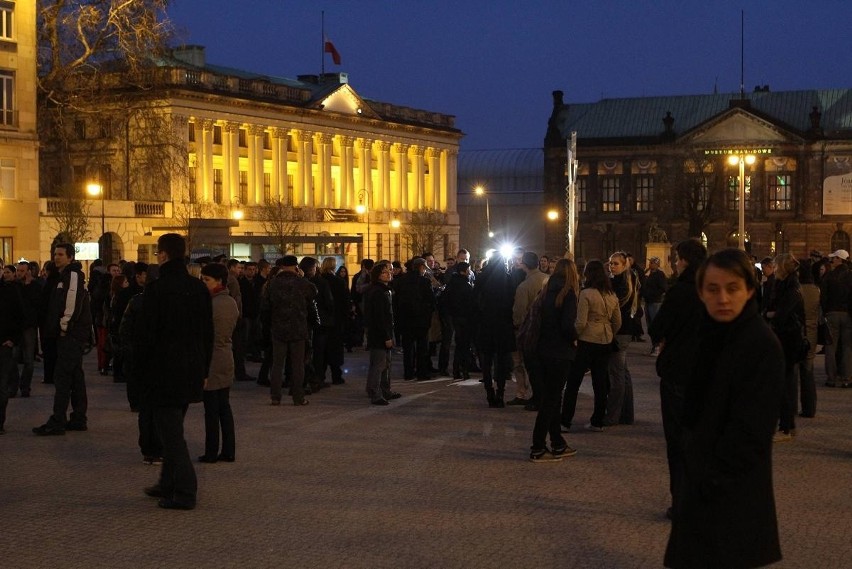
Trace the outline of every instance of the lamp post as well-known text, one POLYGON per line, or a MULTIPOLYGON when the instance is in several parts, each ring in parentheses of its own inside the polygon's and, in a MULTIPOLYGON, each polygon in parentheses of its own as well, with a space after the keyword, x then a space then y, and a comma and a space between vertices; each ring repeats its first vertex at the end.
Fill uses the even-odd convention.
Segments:
POLYGON ((745 164, 752 165, 756 159, 754 155, 741 153, 739 154, 731 154, 728 159, 729 165, 738 165, 739 170, 738 183, 738 247, 745 252, 745 164))
POLYGON ((366 214, 366 244, 364 256, 366 258, 370 258, 369 250, 370 232, 370 193, 366 189, 358 190, 358 198, 360 203, 356 207, 356 212, 360 215, 366 214))
POLYGON ((107 248, 105 226, 105 199, 103 186, 97 183, 89 183, 86 188, 88 194, 94 197, 99 195, 102 203, 101 213, 102 229, 102 234, 100 239, 98 240, 99 244, 99 255, 101 259, 107 262, 111 262, 111 258, 107 259, 105 254, 107 248))
POLYGON ((495 234, 491 231, 490 220, 490 208, 488 196, 485 190, 482 186, 477 186, 474 188, 474 192, 477 196, 484 197, 485 201, 486 209, 486 217, 488 237, 493 238, 495 234))

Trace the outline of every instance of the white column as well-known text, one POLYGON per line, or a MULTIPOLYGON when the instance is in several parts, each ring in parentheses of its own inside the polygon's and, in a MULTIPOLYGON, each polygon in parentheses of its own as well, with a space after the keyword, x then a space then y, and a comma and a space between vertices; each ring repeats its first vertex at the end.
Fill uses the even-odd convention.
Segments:
POLYGON ((397 184, 398 208, 406 212, 409 208, 408 181, 408 153, 409 145, 398 143, 394 145, 394 149, 397 154, 396 168, 398 181, 397 184))
POLYGON ((272 132, 272 193, 273 199, 280 200, 285 203, 292 203, 292 198, 289 194, 288 189, 287 166, 288 138, 288 129, 276 128, 272 132))
POLYGON ((302 190, 303 196, 302 205, 309 207, 315 207, 316 203, 312 177, 313 166, 312 153, 312 147, 313 133, 309 131, 302 131, 299 135, 299 142, 302 152, 301 168, 302 182, 302 190))
POLYGON ((203 119, 201 122, 202 130, 201 151, 198 157, 200 194, 202 203, 209 203, 212 201, 213 169, 213 131, 214 121, 210 119, 203 119))
POLYGON ((421 146, 412 146, 413 162, 413 176, 414 186, 411 199, 411 210, 417 210, 422 209, 426 207, 425 194, 425 187, 424 156, 425 148, 421 146))
POLYGON ((330 208, 335 207, 335 202, 336 196, 334 196, 331 181, 332 135, 324 133, 317 133, 315 136, 315 142, 318 146, 317 151, 317 187, 314 192, 316 199, 316 207, 330 208))
POLYGON ((399 209, 398 201, 393 198, 393 191, 391 187, 390 166, 390 154, 391 144, 384 141, 377 141, 376 144, 378 151, 378 157, 377 164, 379 171, 378 182, 383 204, 385 209, 399 209))
POLYGON ((442 198, 446 200, 446 211, 454 213, 457 211, 457 165, 458 149, 454 148, 444 151, 446 158, 446 168, 442 170, 443 177, 442 180, 445 189, 442 190, 442 198))
MULTIPOLYGON (((363 139, 359 139, 357 144, 358 164, 358 181, 356 190, 363 189, 373 190, 372 186, 371 167, 371 158, 370 149, 372 145, 371 141, 363 139)), ((372 206, 376 209, 382 209, 384 206, 381 191, 372 194, 376 200, 376 205, 372 206)), ((350 203, 357 203, 356 200, 350 203)))
POLYGON ((439 165, 440 151, 434 148, 427 148, 426 155, 428 163, 429 180, 426 186, 426 208, 441 211, 445 211, 441 206, 439 198, 440 194, 440 187, 439 182, 441 174, 441 169, 439 165))
POLYGON ((223 126, 223 163, 224 167, 223 178, 223 205, 228 205, 238 200, 239 178, 239 152, 238 139, 239 123, 233 122, 226 122, 223 126))
POLYGON ((264 191, 264 157, 265 153, 264 144, 264 139, 265 127, 258 125, 251 125, 248 130, 249 137, 254 141, 254 153, 249 153, 249 163, 250 181, 252 170, 254 173, 254 186, 250 182, 249 189, 250 195, 253 191, 255 198, 255 204, 265 204, 264 191))
POLYGON ((339 136, 341 146, 340 169, 339 198, 337 207, 342 208, 351 209, 355 207, 357 190, 362 188, 355 188, 354 173, 354 157, 353 150, 354 138, 347 136, 339 136))

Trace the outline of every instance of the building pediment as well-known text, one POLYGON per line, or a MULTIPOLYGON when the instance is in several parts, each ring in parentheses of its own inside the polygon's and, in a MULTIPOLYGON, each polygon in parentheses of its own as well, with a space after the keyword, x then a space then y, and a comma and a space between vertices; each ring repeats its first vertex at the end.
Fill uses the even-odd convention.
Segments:
POLYGON ((373 110, 363 100, 349 84, 340 84, 330 91, 321 95, 317 100, 317 106, 323 110, 344 114, 353 115, 369 118, 379 118, 373 110))
POLYGON ((680 138, 680 142, 693 145, 720 146, 741 145, 745 143, 752 145, 774 145, 792 142, 799 142, 803 139, 794 133, 778 125, 768 121, 742 109, 732 109, 699 125, 680 138))

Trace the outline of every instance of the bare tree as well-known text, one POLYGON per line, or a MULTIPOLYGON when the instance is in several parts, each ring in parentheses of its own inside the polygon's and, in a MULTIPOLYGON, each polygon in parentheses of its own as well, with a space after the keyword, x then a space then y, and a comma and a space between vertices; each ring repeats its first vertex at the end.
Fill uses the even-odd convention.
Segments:
POLYGON ((661 185, 663 192, 662 207, 660 211, 667 212, 663 217, 663 221, 685 220, 688 225, 688 237, 699 237, 711 223, 723 218, 725 214, 723 197, 718 194, 716 186, 716 162, 714 157, 706 155, 699 149, 694 149, 674 158, 662 176, 661 185))
POLYGON ((401 231, 407 247, 413 254, 417 255, 426 251, 433 251, 437 242, 443 237, 446 225, 446 218, 444 214, 435 210, 428 209, 412 213, 410 220, 404 224, 401 231))
POLYGON ((268 201, 258 207, 256 211, 264 232, 272 238, 277 252, 281 255, 285 255, 290 247, 294 245, 293 237, 301 234, 301 224, 294 208, 290 205, 277 198, 268 201))
POLYGON ((62 242, 73 243, 86 242, 90 236, 89 225, 89 202, 74 196, 72 191, 67 186, 60 189, 60 195, 50 200, 50 212, 53 216, 53 220, 48 222, 56 233, 55 243, 62 242))
POLYGON ((187 253, 192 252, 195 247, 199 245, 198 240, 198 235, 204 219, 211 217, 212 207, 210 204, 199 203, 193 200, 186 200, 174 203, 173 219, 176 223, 175 229, 183 233, 186 239, 187 253))

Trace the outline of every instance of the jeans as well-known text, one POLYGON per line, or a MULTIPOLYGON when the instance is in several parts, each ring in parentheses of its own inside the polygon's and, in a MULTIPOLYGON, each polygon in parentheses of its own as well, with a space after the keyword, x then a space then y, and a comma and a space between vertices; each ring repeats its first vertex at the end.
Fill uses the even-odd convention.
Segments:
POLYGON ((184 504, 195 505, 197 492, 197 480, 184 436, 184 420, 188 405, 180 407, 154 407, 153 412, 154 423, 163 443, 163 462, 160 475, 159 485, 165 498, 184 504))
POLYGON ((369 398, 374 401, 385 397, 391 390, 390 385, 391 349, 379 348, 370 348, 369 352, 370 356, 369 368, 367 373, 366 390, 369 398))
POLYGON ((285 362, 289 361, 291 374, 290 381, 290 392, 294 402, 301 403, 304 399, 304 381, 306 344, 305 340, 288 341, 286 342, 273 340, 273 361, 270 376, 271 399, 280 401, 282 394, 282 382, 285 362))
POLYGON ((829 382, 840 381, 849 381, 852 376, 852 317, 846 312, 828 312, 825 317, 833 339, 833 343, 825 346, 825 363, 827 379, 829 382))
POLYGON ((631 339, 631 335, 616 335, 619 351, 610 353, 608 360, 609 390, 606 408, 606 415, 603 425, 632 424, 634 419, 634 407, 632 379, 627 364, 627 352, 631 339))
POLYGON ((814 356, 812 352, 806 359, 799 363, 800 402, 801 408, 801 414, 806 417, 815 417, 817 398, 816 386, 814 376, 814 356))
POLYGON ((221 427, 221 455, 230 458, 235 458, 235 431, 233 415, 229 400, 230 387, 216 390, 205 391, 203 396, 205 423, 205 456, 212 459, 219 455, 220 429, 221 427))
POLYGON ((578 344, 577 354, 574 363, 571 367, 563 398, 561 422, 566 428, 571 426, 575 412, 578 392, 586 372, 591 371, 592 382, 594 394, 594 409, 590 422, 593 426, 602 427, 605 418, 607 399, 609 389, 608 366, 608 359, 611 349, 609 344, 596 344, 580 340, 578 344))
POLYGON ((82 367, 83 344, 77 340, 68 336, 64 336, 57 339, 57 357, 54 375, 55 391, 53 413, 50 421, 54 424, 64 428, 67 422, 66 413, 70 402, 72 410, 70 418, 74 423, 87 424, 87 397, 84 373, 82 367))
POLYGON ((560 432, 560 419, 561 395, 571 367, 571 361, 567 359, 560 359, 549 357, 541 356, 536 359, 541 375, 541 382, 536 391, 539 407, 533 431, 532 444, 532 450, 544 450, 546 446, 546 438, 549 434, 552 449, 565 447, 566 443, 560 432))

